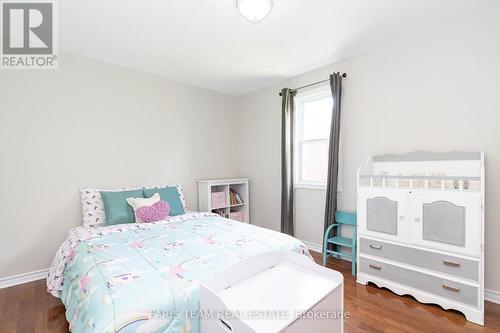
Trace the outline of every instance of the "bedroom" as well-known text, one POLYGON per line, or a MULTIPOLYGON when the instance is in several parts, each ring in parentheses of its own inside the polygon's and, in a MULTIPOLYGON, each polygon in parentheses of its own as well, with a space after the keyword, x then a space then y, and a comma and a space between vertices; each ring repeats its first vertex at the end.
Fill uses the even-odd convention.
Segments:
MULTIPOLYGON (((370 178, 360 183, 358 169, 374 175, 371 183, 389 191, 395 186, 391 175, 410 174, 396 183, 404 191, 414 188, 445 192, 477 191, 481 201, 475 224, 463 234, 465 246, 433 248, 431 243, 404 247, 424 250, 428 253, 444 254, 477 263, 473 280, 425 269, 425 273, 476 288, 474 306, 455 301, 447 307, 439 297, 427 300, 412 290, 359 279, 359 259, 352 270, 348 248, 338 247, 344 260, 328 259, 326 272, 340 272, 343 276, 343 331, 348 332, 412 331, 423 332, 500 332, 500 281, 498 205, 500 194, 500 142, 497 137, 500 79, 500 0, 366 0, 302 1, 296 0, 152 1, 146 6, 133 1, 116 1, 40 1, 52 7, 37 7, 27 26, 21 14, 28 2, 2 0, 2 66, 0 70, 0 121, 1 183, 0 332, 98 332, 111 321, 115 332, 120 324, 106 315, 89 325, 89 312, 105 312, 106 304, 77 312, 64 290, 64 279, 75 273, 85 288, 84 262, 56 276, 60 283, 52 294, 49 271, 71 229, 88 230, 80 189, 93 189, 96 196, 119 189, 138 190, 132 198, 147 199, 144 188, 167 188, 167 184, 182 184, 182 195, 169 204, 172 218, 159 225, 169 228, 179 224, 179 230, 167 234, 174 238, 153 247, 175 246, 175 236, 198 219, 248 228, 241 240, 229 232, 215 242, 222 252, 204 251, 215 239, 182 237, 197 253, 196 258, 214 254, 217 274, 238 266, 223 249, 238 240, 239 259, 289 247, 296 252, 309 252, 320 268, 326 227, 334 221, 335 210, 355 214, 359 241, 368 216, 360 210, 363 184, 370 188, 370 178), (423 170, 367 171, 381 155, 408 156, 411 152, 432 152, 428 162, 423 170), (231 219, 203 216, 184 221, 172 220, 174 212, 217 210, 231 219), (325 103, 310 127, 303 127, 308 102, 325 103), (26 47, 20 38, 27 30, 36 47, 51 45, 51 52, 14 50, 26 47), (462 160, 438 163, 448 152, 469 152, 462 160), (298 148, 316 144, 319 152, 304 159, 298 148), (221 205, 209 205, 212 193, 223 193, 221 205), (270 234, 261 243, 250 239, 257 231, 270 234), (231 202, 231 188, 241 197, 241 207, 231 202), (287 240, 281 248, 267 238, 280 236, 287 240), (338 128, 332 132, 332 114, 339 115, 338 128), (468 237, 474 234, 477 238, 469 254, 468 237), (452 178, 458 167, 465 178, 452 178), (338 177, 327 177, 334 172, 332 165, 337 165, 338 177), (52 28, 36 30, 44 22, 52 28)), ((391 245, 409 243, 381 234, 376 237, 366 229, 365 237, 391 245)), ((87 299, 99 303, 107 287, 98 287, 87 299)), ((134 212, 124 229, 153 224, 138 224, 134 212)), ((342 226, 342 235, 350 239, 353 226, 342 226)), ((104 236, 115 241, 129 230, 104 236)), ((85 236, 81 243, 88 244, 102 236, 85 236)), ((363 250, 361 240, 354 247, 358 259, 363 250)), ((126 194, 121 200, 122 208, 130 212, 126 194)), ((121 224, 94 229, 119 230, 121 224)), ((197 332, 195 319, 191 328, 181 327, 188 332, 197 332)), ((101 197, 102 217, 109 220, 101 197)), ((267 310, 281 310, 278 301, 267 310)), ((170 259, 157 270, 170 268, 170 259)), ((461 294, 441 287, 439 292, 461 294)), ((125 295, 131 305, 138 299, 125 295)), ((203 222, 210 234, 211 223, 203 222)))

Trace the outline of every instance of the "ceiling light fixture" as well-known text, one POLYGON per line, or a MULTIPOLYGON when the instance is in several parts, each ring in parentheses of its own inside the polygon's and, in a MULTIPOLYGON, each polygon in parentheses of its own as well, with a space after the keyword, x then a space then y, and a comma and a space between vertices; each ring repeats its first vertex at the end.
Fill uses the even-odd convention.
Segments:
POLYGON ((262 20, 269 14, 273 7, 273 0, 236 0, 236 6, 241 15, 248 20, 252 22, 257 22, 262 20))

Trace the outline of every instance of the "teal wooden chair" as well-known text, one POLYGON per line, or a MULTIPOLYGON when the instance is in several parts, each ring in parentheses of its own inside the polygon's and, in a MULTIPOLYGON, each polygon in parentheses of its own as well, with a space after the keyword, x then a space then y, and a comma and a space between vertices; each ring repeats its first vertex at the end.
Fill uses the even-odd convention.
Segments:
POLYGON ((339 211, 336 211, 335 216, 335 223, 329 226, 326 231, 324 236, 323 253, 323 266, 326 266, 327 258, 329 256, 333 256, 340 259, 351 259, 352 263, 352 275, 356 276, 356 249, 357 227, 357 214, 339 211), (341 229, 343 225, 348 225, 354 228, 352 238, 341 237, 341 229), (339 251, 338 246, 350 247, 353 253, 349 254, 343 253, 339 251), (329 244, 335 244, 335 251, 327 249, 329 244), (337 228, 336 236, 330 237, 330 233, 335 228, 337 228))

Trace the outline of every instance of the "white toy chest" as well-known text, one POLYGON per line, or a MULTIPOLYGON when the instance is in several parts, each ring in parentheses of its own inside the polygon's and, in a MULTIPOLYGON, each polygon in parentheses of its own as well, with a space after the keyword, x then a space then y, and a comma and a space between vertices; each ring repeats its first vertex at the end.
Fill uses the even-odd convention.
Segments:
POLYGON ((288 252, 270 252, 257 255, 243 260, 204 285, 200 289, 201 333, 271 333, 284 332, 288 333, 309 332, 322 333, 343 332, 343 276, 338 272, 318 265, 304 255, 288 252))

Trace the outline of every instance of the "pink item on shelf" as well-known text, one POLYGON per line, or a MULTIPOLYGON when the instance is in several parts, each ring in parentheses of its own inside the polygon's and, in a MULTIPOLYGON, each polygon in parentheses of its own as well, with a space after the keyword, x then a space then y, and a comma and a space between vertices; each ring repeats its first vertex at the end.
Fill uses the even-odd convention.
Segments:
POLYGON ((170 210, 170 206, 166 201, 161 200, 150 206, 145 206, 141 207, 136 210, 136 215, 144 222, 153 222, 165 220, 169 215, 170 210))
POLYGON ((224 192, 212 192, 211 195, 211 207, 212 209, 215 208, 225 207, 226 205, 226 193, 224 192))
POLYGON ((229 217, 230 219, 235 220, 241 222, 243 222, 243 212, 241 211, 236 211, 234 212, 230 212, 229 217))

